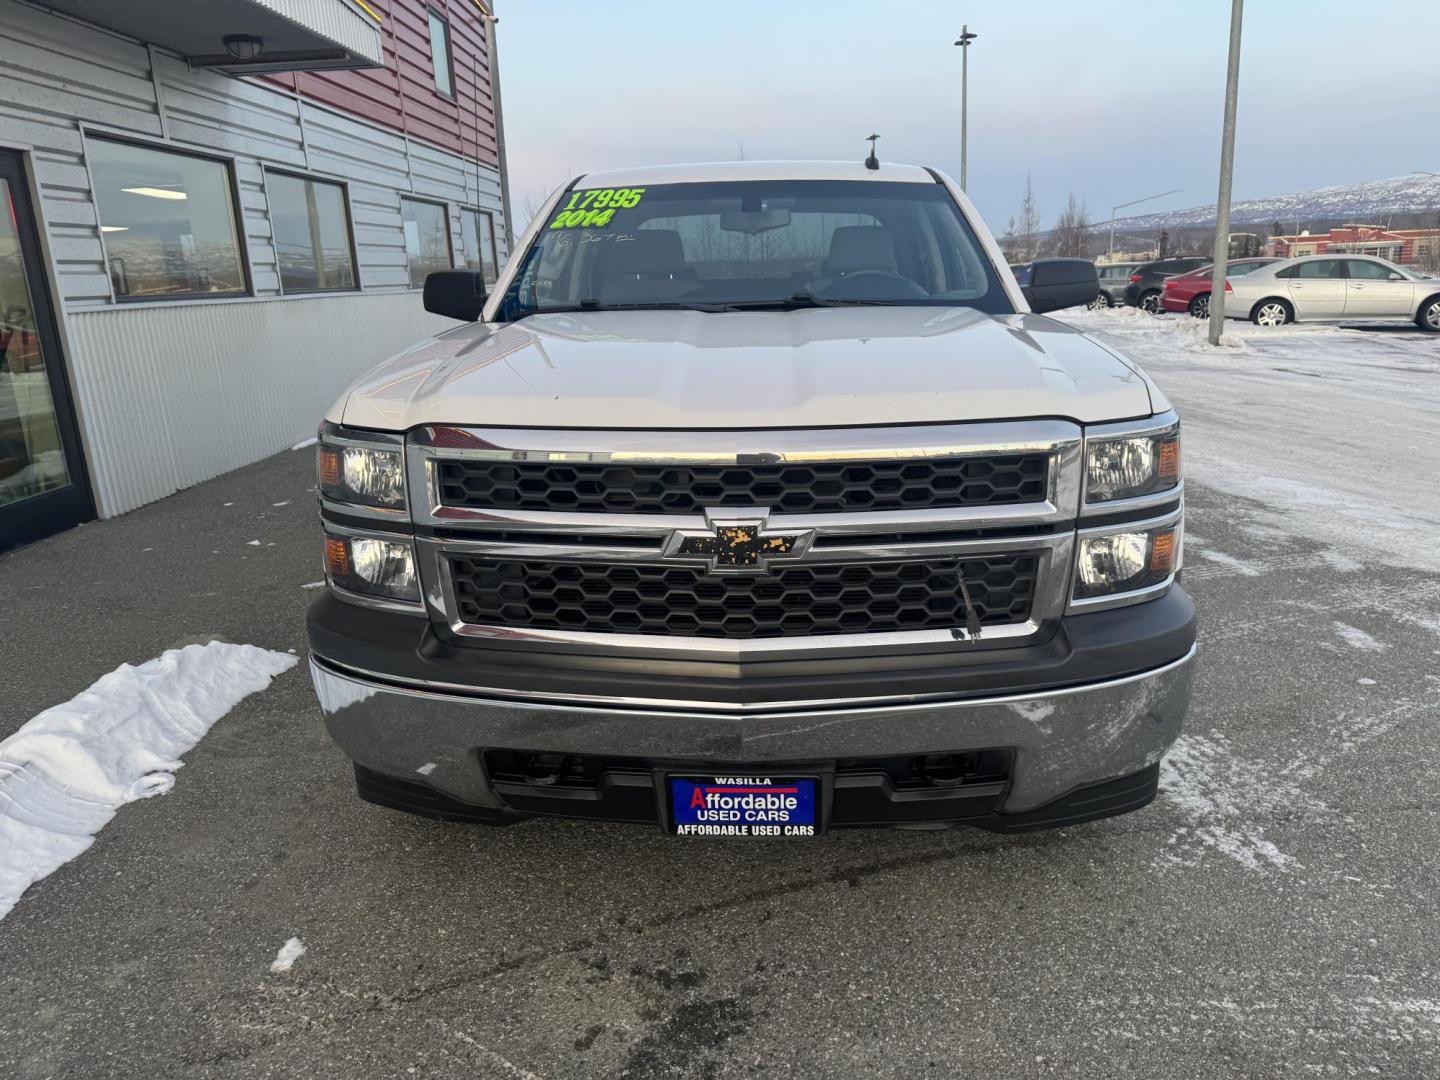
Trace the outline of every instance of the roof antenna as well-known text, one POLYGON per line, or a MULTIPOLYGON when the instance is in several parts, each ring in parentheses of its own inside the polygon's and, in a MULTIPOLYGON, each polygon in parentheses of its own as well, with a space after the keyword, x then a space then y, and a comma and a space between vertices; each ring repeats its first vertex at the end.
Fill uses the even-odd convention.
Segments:
POLYGON ((873 134, 865 138, 871 143, 871 148, 869 156, 865 159, 864 164, 867 169, 872 170, 879 170, 880 166, 876 150, 876 142, 881 136, 877 134, 873 134))

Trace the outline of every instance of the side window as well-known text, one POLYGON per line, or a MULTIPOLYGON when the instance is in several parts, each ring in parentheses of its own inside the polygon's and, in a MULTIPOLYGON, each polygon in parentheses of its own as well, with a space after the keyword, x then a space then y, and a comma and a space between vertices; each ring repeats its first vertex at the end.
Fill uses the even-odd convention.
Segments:
POLYGON ((455 98, 454 87, 453 66, 449 27, 447 21, 437 12, 427 9, 430 46, 433 73, 437 92, 448 98, 455 98))
POLYGON ((299 176, 267 171, 266 180, 270 216, 282 287, 287 292, 354 289, 357 285, 350 239, 350 223, 343 189, 340 185, 299 176))
POLYGON ((425 277, 431 272, 451 269, 453 265, 448 213, 445 205, 401 197, 401 207, 410 284, 413 288, 423 286, 425 277))
POLYGON ((462 249, 466 269, 481 272, 487 285, 493 285, 497 278, 497 256, 493 217, 487 212, 466 208, 461 208, 461 223, 462 249))
POLYGON ((1296 264, 1278 271, 1273 275, 1277 278, 1291 279, 1299 277, 1299 272, 1303 264, 1296 264))
POLYGON ((1341 278, 1345 277, 1344 268, 1344 260, 1334 259, 1312 259, 1299 264, 1299 272, 1298 276, 1302 279, 1320 279, 1341 278))
POLYGON ((93 137, 84 143, 93 181, 109 271, 117 299, 134 299, 246 293, 247 288, 231 181, 226 165, 213 159, 93 137))
POLYGON ((1391 270, 1382 264, 1363 260, 1347 260, 1349 277, 1367 280, 1388 280, 1391 270))

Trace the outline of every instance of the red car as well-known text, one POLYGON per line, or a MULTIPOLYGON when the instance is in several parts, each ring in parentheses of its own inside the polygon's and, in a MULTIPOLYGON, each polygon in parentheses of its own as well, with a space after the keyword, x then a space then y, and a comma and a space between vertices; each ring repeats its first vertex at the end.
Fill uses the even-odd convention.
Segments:
MULTIPOLYGON (((1163 310, 1174 312, 1187 312, 1195 318, 1206 318, 1209 314, 1209 301, 1211 289, 1211 266, 1207 265, 1192 272, 1166 279, 1163 284, 1160 302, 1163 310)), ((1241 276, 1262 266, 1279 260, 1272 258, 1247 258, 1227 262, 1227 277, 1241 276)))

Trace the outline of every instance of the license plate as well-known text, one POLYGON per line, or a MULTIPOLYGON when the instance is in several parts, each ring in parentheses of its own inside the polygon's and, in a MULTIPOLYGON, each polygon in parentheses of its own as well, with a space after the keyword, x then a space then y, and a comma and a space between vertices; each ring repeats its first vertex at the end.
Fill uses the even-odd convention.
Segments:
POLYGON ((671 831, 679 835, 725 837, 810 837, 818 833, 817 797, 818 781, 815 777, 727 776, 672 776, 668 780, 671 804, 671 831))

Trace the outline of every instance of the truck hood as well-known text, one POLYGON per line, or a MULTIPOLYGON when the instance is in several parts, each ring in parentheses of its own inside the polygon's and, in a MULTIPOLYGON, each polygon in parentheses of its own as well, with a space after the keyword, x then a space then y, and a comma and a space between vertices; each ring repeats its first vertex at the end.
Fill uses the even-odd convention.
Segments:
POLYGON ((536 315, 510 324, 467 324, 407 349, 367 374, 332 409, 328 419, 354 427, 400 431, 427 424, 619 429, 716 429, 857 426, 1053 417, 1091 423, 1147 416, 1154 411, 1150 384, 1137 368, 1067 325, 1036 315, 993 316, 960 307, 847 307, 775 312, 634 311, 536 315))

